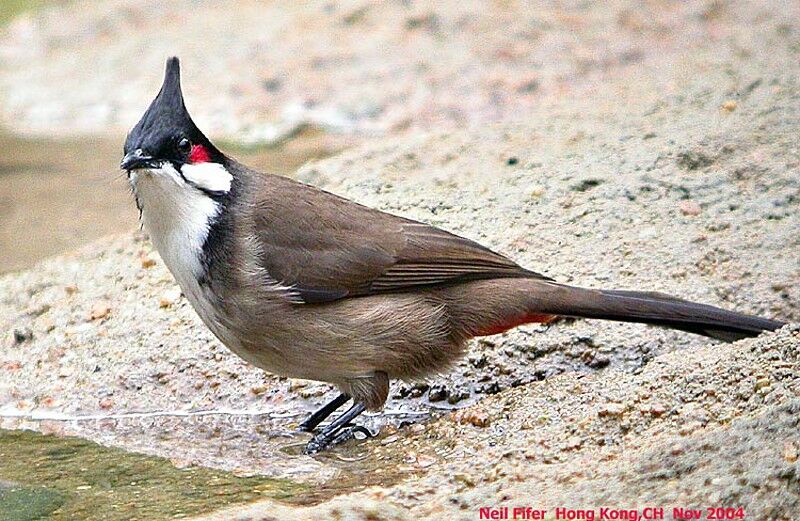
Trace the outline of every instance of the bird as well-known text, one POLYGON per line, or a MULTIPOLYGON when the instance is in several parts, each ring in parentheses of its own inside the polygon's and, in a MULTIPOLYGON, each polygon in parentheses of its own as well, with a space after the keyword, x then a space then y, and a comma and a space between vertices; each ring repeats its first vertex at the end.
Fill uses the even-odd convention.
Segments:
POLYGON ((144 230, 200 319, 224 345, 247 362, 272 374, 333 384, 340 394, 301 423, 299 429, 312 433, 304 453, 314 454, 369 431, 352 423, 364 410, 379 411, 386 401, 391 380, 417 381, 445 371, 464 354, 468 339, 502 332, 527 323, 548 323, 560 317, 636 322, 675 329, 724 341, 733 341, 780 328, 784 322, 730 311, 652 291, 589 289, 559 283, 471 240, 424 223, 370 208, 310 185, 248 168, 217 148, 194 123, 186 107, 181 88, 179 59, 170 57, 159 93, 127 136, 120 168, 126 172, 144 230), (328 423, 323 422, 348 402, 352 405, 328 423))

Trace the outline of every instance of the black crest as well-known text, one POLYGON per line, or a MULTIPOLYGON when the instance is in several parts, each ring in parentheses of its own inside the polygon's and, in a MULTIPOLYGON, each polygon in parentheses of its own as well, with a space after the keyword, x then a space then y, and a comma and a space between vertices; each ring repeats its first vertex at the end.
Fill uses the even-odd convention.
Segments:
POLYGON ((172 157, 174 148, 177 142, 184 138, 188 139, 193 143, 203 144, 213 155, 220 154, 217 150, 196 126, 186 108, 181 90, 180 79, 180 65, 178 57, 172 57, 167 60, 164 80, 160 91, 140 120, 130 132, 127 137, 124 149, 126 154, 139 148, 146 154, 157 159, 167 159, 172 157))

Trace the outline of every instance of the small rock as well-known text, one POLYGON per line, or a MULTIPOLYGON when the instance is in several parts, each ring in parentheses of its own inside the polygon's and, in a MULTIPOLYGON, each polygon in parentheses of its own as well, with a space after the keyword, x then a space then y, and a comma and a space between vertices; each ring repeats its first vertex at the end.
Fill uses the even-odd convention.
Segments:
POLYGON ((678 153, 676 161, 679 166, 687 170, 695 170, 707 167, 714 163, 714 158, 701 151, 688 150, 690 151, 683 151, 678 153))
POLYGON ((99 402, 99 406, 100 408, 105 410, 110 409, 113 405, 113 401, 109 398, 108 397, 101 399, 99 402))
POLYGON ((310 382, 306 380, 298 379, 290 379, 289 390, 293 392, 304 388, 308 386, 310 382))
POLYGON ((532 188, 530 194, 531 198, 538 198, 544 195, 545 191, 544 187, 537 185, 532 188))
POLYGON ((428 397, 431 402, 436 402, 444 400, 448 397, 448 389, 443 385, 439 384, 431 387, 428 394, 428 397))
POLYGON ((26 314, 33 317, 38 317, 50 310, 50 305, 44 304, 39 306, 31 308, 26 311, 26 314))
POLYGON ((687 424, 682 425, 679 429, 679 434, 685 436, 690 434, 702 428, 702 424, 699 422, 692 422, 687 424))
POLYGON ((68 295, 72 295, 78 292, 78 290, 77 286, 73 285, 66 285, 64 289, 67 294, 68 295))
POLYGON ((44 331, 48 333, 53 331, 57 327, 51 317, 44 317, 39 320, 39 324, 44 331))
POLYGON ((259 386, 255 386, 250 389, 250 391, 253 395, 258 396, 266 392, 268 388, 265 386, 261 385, 259 386))
POLYGON ((181 292, 179 288, 174 288, 169 290, 162 295, 159 300, 159 307, 163 309, 168 308, 172 306, 180 300, 181 292))
POLYGON ((577 192, 585 192, 593 188, 598 186, 604 182, 602 179, 595 179, 591 178, 589 179, 585 179, 571 186, 570 189, 577 192))
POLYGON ((612 403, 608 404, 598 411, 598 416, 603 417, 620 417, 625 413, 626 408, 623 404, 612 403))
POLYGON ((663 415, 667 412, 667 408, 663 405, 658 403, 651 405, 648 412, 652 415, 658 417, 663 415))
POLYGON ((600 369, 606 367, 610 364, 611 360, 608 356, 596 353, 595 353, 593 357, 587 363, 588 366, 594 369, 600 369))
POLYGON ((397 435, 393 435, 386 438, 381 441, 381 445, 388 445, 393 443, 397 441, 399 438, 397 435))
POLYGON ((683 215, 690 216, 695 216, 700 214, 702 210, 700 206, 697 202, 689 200, 685 200, 680 202, 679 207, 680 211, 683 215))
POLYGON ((23 328, 19 329, 13 329, 13 336, 14 344, 18 345, 29 341, 33 340, 33 331, 29 328, 23 328))
POLYGON ((141 260, 141 264, 142 268, 148 269, 155 266, 157 262, 153 259, 145 257, 144 256, 141 260))
POLYGON ((466 486, 471 488, 475 486, 475 480, 471 477, 467 475, 462 473, 457 474, 453 475, 453 480, 466 486))
POLYGON ((454 405, 465 399, 469 398, 470 394, 467 389, 457 389, 450 392, 447 398, 447 402, 452 405, 454 405))
POLYGON ((417 465, 423 468, 426 468, 432 465, 436 462, 436 459, 430 456, 424 455, 419 455, 417 458, 417 465))
POLYGON ((481 411, 466 409, 453 414, 453 418, 457 423, 465 425, 466 424, 470 424, 477 427, 484 428, 490 426, 490 420, 488 415, 485 411, 481 411))
POLYGON ((798 449, 797 445, 793 442, 789 441, 784 444, 783 455, 784 458, 787 462, 792 463, 796 462, 798 459, 798 449))
POLYGON ((92 307, 89 314, 89 320, 99 320, 104 319, 110 316, 111 312, 111 307, 109 303, 105 301, 97 301, 92 307))
POLYGON ((302 398, 306 399, 318 397, 325 395, 328 389, 322 386, 312 386, 301 389, 298 393, 302 398))
POLYGON ((772 384, 769 378, 761 378, 756 381, 755 386, 755 390, 760 390, 768 387, 772 384))
POLYGON ((736 101, 732 100, 726 100, 722 105, 722 109, 728 112, 732 112, 736 109, 738 105, 736 101))

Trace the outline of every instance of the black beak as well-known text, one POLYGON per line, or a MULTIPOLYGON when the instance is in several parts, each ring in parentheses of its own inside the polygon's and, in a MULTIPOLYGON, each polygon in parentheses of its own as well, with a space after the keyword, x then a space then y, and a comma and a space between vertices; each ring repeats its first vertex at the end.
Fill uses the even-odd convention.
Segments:
POLYGON ((137 149, 125 155, 120 164, 121 169, 130 171, 131 170, 146 168, 159 168, 161 163, 152 157, 144 154, 141 149, 137 149))

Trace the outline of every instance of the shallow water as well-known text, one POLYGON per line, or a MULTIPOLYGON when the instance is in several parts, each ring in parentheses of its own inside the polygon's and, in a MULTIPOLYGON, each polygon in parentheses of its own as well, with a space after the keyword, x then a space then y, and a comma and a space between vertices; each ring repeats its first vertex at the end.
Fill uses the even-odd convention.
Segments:
POLYGON ((285 480, 262 477, 237 477, 231 473, 199 467, 176 468, 167 459, 137 454, 103 446, 76 437, 59 437, 27 431, 0 430, 0 519, 7 521, 25 521, 43 518, 58 520, 77 520, 102 519, 110 521, 136 519, 141 521, 185 517, 210 511, 225 505, 249 502, 264 498, 290 500, 307 492, 308 487, 285 480))

